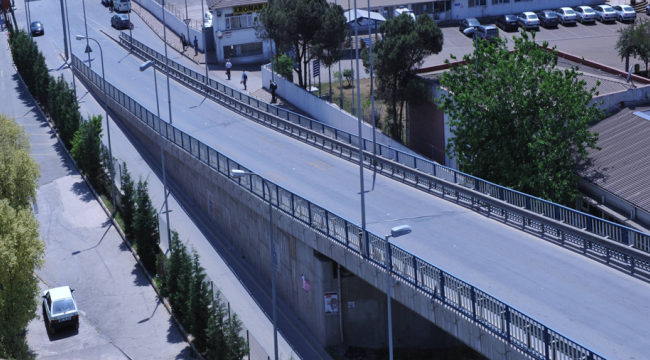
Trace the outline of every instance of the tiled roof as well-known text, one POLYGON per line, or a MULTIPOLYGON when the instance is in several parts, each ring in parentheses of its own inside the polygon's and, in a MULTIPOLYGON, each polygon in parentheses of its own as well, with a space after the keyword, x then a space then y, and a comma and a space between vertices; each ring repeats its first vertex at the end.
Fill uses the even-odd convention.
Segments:
POLYGON ((597 144, 602 150, 591 150, 588 160, 578 170, 578 174, 584 179, 640 208, 650 212, 650 120, 633 114, 636 110, 625 109, 591 126, 591 130, 599 133, 599 140, 597 144))
POLYGON ((207 0, 208 9, 212 10, 244 5, 267 3, 267 0, 207 0))

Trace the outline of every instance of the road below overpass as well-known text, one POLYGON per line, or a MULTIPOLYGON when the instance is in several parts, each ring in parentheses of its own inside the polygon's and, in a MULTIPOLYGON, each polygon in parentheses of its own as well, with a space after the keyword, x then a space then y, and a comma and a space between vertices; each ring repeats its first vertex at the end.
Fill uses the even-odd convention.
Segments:
MULTIPOLYGON (((424 193, 365 169, 366 213, 369 230, 379 235, 386 234, 393 225, 410 224, 414 230, 411 235, 394 240, 398 245, 439 267, 471 283, 575 341, 610 359, 643 359, 650 353, 650 342, 642 340, 650 337, 650 306, 647 301, 650 296, 650 285, 617 270, 441 199, 424 193)), ((288 189, 352 221, 360 223, 358 166, 259 125, 195 93, 172 80, 170 84, 171 91, 173 124, 252 170, 288 189)), ((106 31, 117 37, 118 32, 110 28, 108 11, 97 3, 87 3, 89 34, 103 45, 107 80, 152 111, 156 109, 152 73, 139 73, 138 66, 143 62, 98 31, 104 26, 106 31)), ((31 4, 33 20, 49 19, 45 24, 46 36, 37 40, 50 62, 58 47, 62 49, 62 35, 56 14, 60 14, 57 3, 35 2, 31 4)), ((132 36, 162 53, 162 41, 135 17, 136 27, 132 36)), ((69 4, 73 33, 83 31, 80 2, 71 0, 69 4)), ((159 76, 158 81, 162 118, 169 119, 165 79, 159 76)), ((76 40, 73 51, 81 60, 88 57, 83 53, 86 44, 76 40)), ((93 45, 93 69, 100 73, 99 53, 93 45)), ((169 55, 187 66, 193 66, 176 52, 169 55)))

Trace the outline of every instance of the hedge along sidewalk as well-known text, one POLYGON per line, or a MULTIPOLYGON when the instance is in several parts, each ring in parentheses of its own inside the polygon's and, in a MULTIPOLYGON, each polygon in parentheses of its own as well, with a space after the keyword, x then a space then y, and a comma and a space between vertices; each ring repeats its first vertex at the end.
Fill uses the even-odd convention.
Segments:
POLYGON ((135 250, 111 212, 98 194, 89 180, 80 170, 75 160, 69 152, 51 120, 45 113, 38 102, 34 98, 14 64, 11 65, 16 69, 16 73, 22 84, 29 91, 26 91, 38 110, 42 117, 47 121, 48 125, 57 138, 57 140, 61 145, 65 153, 91 191, 98 202, 115 227, 118 233, 131 252, 136 261, 154 289, 158 297, 163 304, 184 338, 189 344, 193 352, 200 360, 204 360, 193 344, 190 334, 184 329, 182 325, 173 314, 168 300, 161 296, 160 291, 155 282, 141 261, 135 250))

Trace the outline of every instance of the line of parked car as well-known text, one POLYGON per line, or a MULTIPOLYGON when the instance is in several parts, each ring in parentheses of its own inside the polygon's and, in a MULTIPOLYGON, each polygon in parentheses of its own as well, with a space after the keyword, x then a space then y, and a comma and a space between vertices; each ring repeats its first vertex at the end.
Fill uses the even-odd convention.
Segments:
MULTIPOLYGON (((601 22, 615 21, 624 22, 634 22, 636 18, 636 12, 630 5, 599 5, 594 7, 586 6, 579 6, 574 8, 564 7, 554 10, 544 10, 537 12, 524 12, 518 15, 502 15, 497 18, 494 25, 481 25, 477 19, 473 18, 469 18, 462 21, 459 26, 459 30, 468 36, 476 35, 476 37, 488 40, 493 40, 499 37, 497 27, 505 31, 517 30, 520 28, 527 30, 539 30, 540 27, 549 28, 556 27, 560 24, 565 26, 579 22, 582 23, 595 23, 597 20, 601 22)), ((645 12, 650 15, 650 4, 645 12)))

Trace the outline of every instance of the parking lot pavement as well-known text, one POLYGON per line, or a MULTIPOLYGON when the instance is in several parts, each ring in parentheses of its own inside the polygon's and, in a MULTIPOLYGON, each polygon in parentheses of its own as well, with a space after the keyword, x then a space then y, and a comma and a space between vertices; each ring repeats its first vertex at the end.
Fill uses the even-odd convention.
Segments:
MULTIPOLYGON (((609 66, 623 70, 625 62, 619 56, 615 48, 618 37, 618 30, 627 27, 629 23, 612 22, 608 23, 597 22, 593 24, 560 25, 556 28, 552 29, 541 28, 535 35, 535 42, 541 43, 548 40, 550 47, 557 46, 558 50, 582 57, 609 66)), ((423 67, 441 64, 452 54, 461 59, 464 54, 470 54, 473 50, 473 39, 460 32, 457 27, 442 28, 444 36, 443 50, 438 54, 428 57, 424 62, 423 67)), ((507 39, 509 48, 513 47, 513 36, 520 36, 518 31, 511 31, 507 32, 499 29, 500 36, 507 39)), ((637 21, 643 18, 649 18, 644 14, 637 14, 637 21)), ((630 65, 641 62, 631 58, 630 65)))

